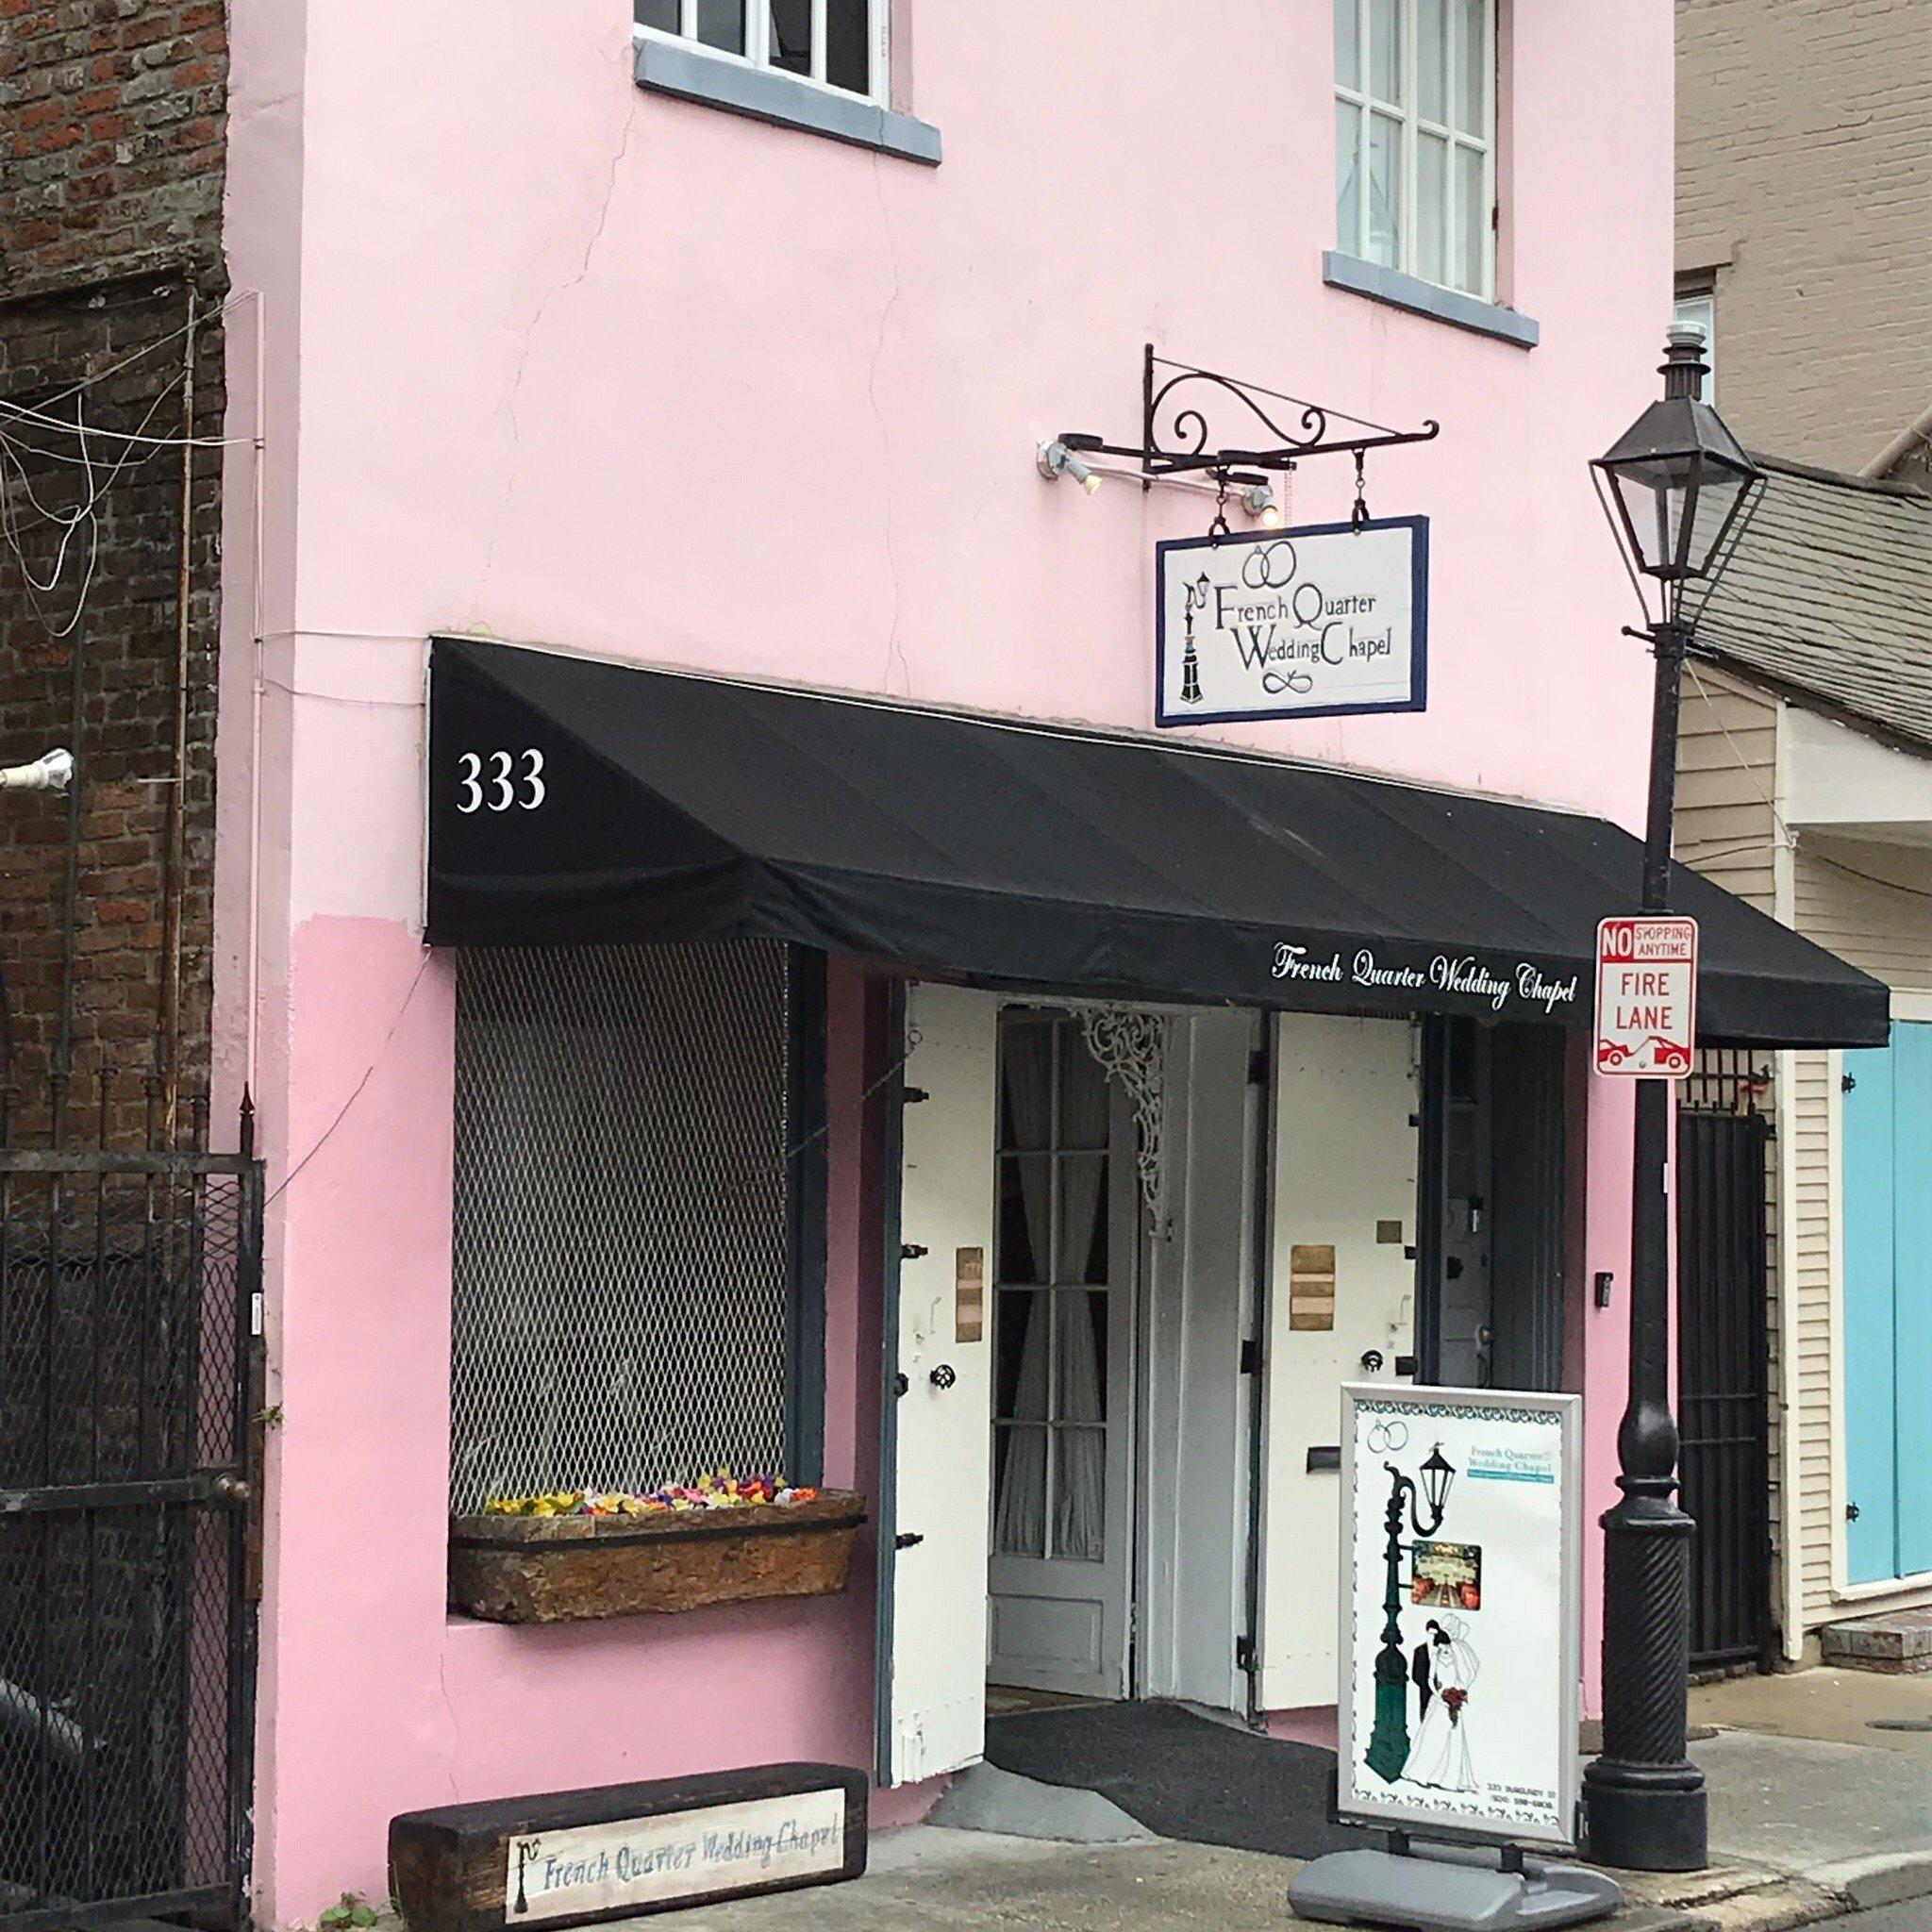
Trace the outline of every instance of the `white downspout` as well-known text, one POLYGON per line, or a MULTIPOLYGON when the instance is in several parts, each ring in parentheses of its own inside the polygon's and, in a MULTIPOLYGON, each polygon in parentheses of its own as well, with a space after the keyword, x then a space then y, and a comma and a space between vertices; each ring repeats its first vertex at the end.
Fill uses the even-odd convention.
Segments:
MULTIPOLYGON (((1785 1660, 1799 1664, 1805 1654, 1801 1488, 1797 1391, 1799 1327, 1795 1259, 1797 1179, 1795 1099, 1797 1055, 1786 1048, 1775 1054, 1774 1090, 1774 1157, 1777 1174, 1776 1269, 1778 1303, 1778 1381, 1780 1631, 1785 1660)), ((1796 930, 1794 844, 1787 829, 1792 742, 1787 704, 1777 701, 1774 715, 1773 819, 1774 915, 1780 924, 1796 930)))

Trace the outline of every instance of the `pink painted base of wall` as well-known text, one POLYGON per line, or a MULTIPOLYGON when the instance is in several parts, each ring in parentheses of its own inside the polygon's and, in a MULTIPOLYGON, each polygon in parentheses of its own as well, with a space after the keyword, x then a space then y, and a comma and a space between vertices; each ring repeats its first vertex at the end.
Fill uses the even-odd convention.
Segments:
MULTIPOLYGON (((306 922, 294 940, 287 1141, 298 1169, 271 1210, 267 1331, 275 1401, 286 1418, 271 1441, 259 1704, 256 1916, 267 1926, 309 1922, 346 1888, 381 1897, 389 1820, 404 1809, 801 1758, 868 1767, 874 1760, 874 1566, 863 1541, 843 1595, 543 1628, 508 1627, 450 1617, 445 1609, 454 972, 400 923, 327 917, 306 922)), ((877 1325, 861 1317, 857 1110, 840 1103, 860 1090, 861 981, 837 971, 832 983, 829 1268, 827 1479, 870 1491, 875 1472, 877 1325)), ((924 1814, 938 1787, 880 1796, 888 1823, 924 1814)))
POLYGON ((1339 1720, 1337 1707, 1318 1705, 1263 1713, 1262 1722, 1267 1735, 1277 1740, 1312 1745, 1333 1751, 1338 1748, 1339 1720))
POLYGON ((953 1780, 953 1774, 949 1774, 902 1787, 887 1789, 874 1788, 869 1806, 869 1826, 874 1832, 906 1827, 923 1823, 953 1780))

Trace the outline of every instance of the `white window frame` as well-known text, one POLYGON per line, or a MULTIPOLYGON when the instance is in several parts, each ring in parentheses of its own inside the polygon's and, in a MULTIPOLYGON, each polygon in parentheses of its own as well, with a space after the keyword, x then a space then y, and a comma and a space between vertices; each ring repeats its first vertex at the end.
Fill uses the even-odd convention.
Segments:
POLYGON ((826 76, 826 32, 827 0, 811 0, 812 71, 808 76, 773 64, 771 42, 771 0, 744 0, 746 48, 742 54, 700 41, 696 34, 698 0, 678 0, 679 25, 675 33, 637 22, 634 26, 635 37, 683 45, 705 57, 763 71, 802 85, 810 85, 843 99, 868 99, 884 108, 891 108, 891 17, 894 0, 869 0, 869 84, 864 93, 834 84, 826 76))
POLYGON ((1703 401, 1715 408, 1718 372, 1716 343, 1715 292, 1713 286, 1680 290, 1674 302, 1673 324, 1691 324, 1703 329, 1705 339, 1704 358, 1707 369, 1700 392, 1703 401))
MULTIPOLYGON (((1357 110, 1355 161, 1357 203, 1354 236, 1337 238, 1343 253, 1368 261, 1370 155, 1373 117, 1377 113, 1400 121, 1396 271, 1485 302, 1496 299, 1498 0, 1481 0, 1485 58, 1480 139, 1420 114, 1418 12, 1416 0, 1395 0, 1403 101, 1386 101, 1374 93, 1369 25, 1372 0, 1335 0, 1336 7, 1355 9, 1359 88, 1350 88, 1335 75, 1336 103, 1357 110), (1482 207, 1486 212, 1480 248, 1480 287, 1463 290, 1456 281, 1424 275, 1418 264, 1417 156, 1422 133, 1445 141, 1447 152, 1443 199, 1442 259, 1445 276, 1453 275, 1457 260, 1456 157, 1458 150, 1477 152, 1482 156, 1482 207)), ((1454 95, 1456 63, 1445 57, 1444 104, 1454 95)))

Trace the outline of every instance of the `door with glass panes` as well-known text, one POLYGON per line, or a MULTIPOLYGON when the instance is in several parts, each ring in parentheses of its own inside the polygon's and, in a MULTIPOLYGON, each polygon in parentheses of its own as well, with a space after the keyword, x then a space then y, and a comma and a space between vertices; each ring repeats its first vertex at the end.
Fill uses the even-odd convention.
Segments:
POLYGON ((1132 1291, 1138 1235, 1132 1107, 1087 1049, 1078 1017, 1019 1007, 1001 1016, 997 1154, 998 1215, 993 1290, 994 1389, 990 1565, 989 1677, 994 1683, 1103 1697, 1123 1696, 1127 1689, 1131 1509, 1132 1291))

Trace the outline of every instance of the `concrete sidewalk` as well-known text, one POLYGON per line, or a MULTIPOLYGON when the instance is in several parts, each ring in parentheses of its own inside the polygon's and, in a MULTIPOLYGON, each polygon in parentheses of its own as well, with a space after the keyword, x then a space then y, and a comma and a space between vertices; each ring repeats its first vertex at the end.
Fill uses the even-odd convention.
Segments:
MULTIPOLYGON (((1922 1898, 1932 1927, 1932 1732, 1873 1727, 1932 1720, 1932 1680, 1819 1670, 1775 1677, 1741 1679, 1693 1692, 1692 1722, 1716 1733, 1692 1747, 1710 1782, 1712 1868, 1690 1878, 1619 1873, 1628 1903, 1609 1924, 1618 1932, 1773 1932, 1830 1920, 1864 1907, 1922 1898)), ((1102 1797, 1030 1782, 986 1766, 960 1780, 931 1824, 876 1837, 867 1875, 854 1884, 705 1907, 683 1917, 708 1932, 985 1932, 987 1928, 1038 1928, 1038 1932, 1164 1932, 1196 1926, 1214 1932, 1277 1932, 1292 1924, 1285 1892, 1297 1860, 1152 1837, 1102 1797)))
POLYGON ((1755 1882, 1711 1908, 1707 1923, 1720 1926, 1769 1928, 1817 1922, 1858 1907, 1932 1896, 1932 1679, 1822 1668, 1776 1675, 1743 1677, 1692 1691, 1692 1724, 1716 1727, 1717 1735, 1691 1747, 1710 1790, 1712 1855, 1726 1874, 1757 1874, 1755 1882))

